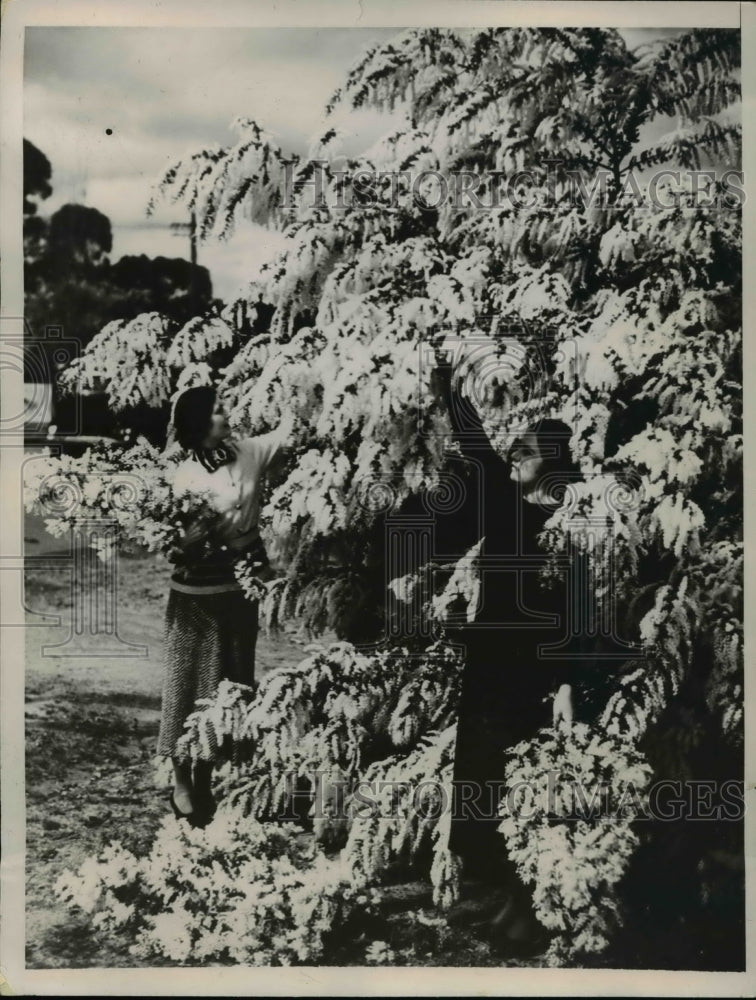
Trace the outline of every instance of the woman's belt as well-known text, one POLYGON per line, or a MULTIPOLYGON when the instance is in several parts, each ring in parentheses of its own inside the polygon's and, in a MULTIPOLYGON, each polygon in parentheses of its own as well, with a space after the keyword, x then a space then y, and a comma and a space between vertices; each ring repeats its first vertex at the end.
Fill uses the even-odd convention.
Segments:
POLYGON ((177 565, 171 578, 171 585, 178 584, 174 589, 193 588, 213 588, 213 592, 231 589, 240 589, 233 569, 239 558, 245 558, 254 564, 259 564, 261 568, 269 565, 267 554, 259 535, 256 531, 248 542, 239 548, 217 549, 200 559, 183 561, 177 565))

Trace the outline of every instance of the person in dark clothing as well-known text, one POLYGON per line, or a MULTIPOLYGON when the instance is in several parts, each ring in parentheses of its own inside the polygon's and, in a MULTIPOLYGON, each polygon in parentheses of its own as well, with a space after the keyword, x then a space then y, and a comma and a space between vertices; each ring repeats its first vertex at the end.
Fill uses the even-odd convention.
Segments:
MULTIPOLYGON (((453 386, 451 368, 440 365, 436 373, 438 389, 448 408, 455 437, 464 459, 476 474, 467 476, 467 481, 477 480, 480 496, 468 498, 479 510, 479 529, 484 538, 480 559, 481 587, 479 606, 473 623, 450 630, 452 638, 465 646, 465 661, 457 729, 450 848, 462 858, 465 877, 505 887, 510 900, 494 920, 499 935, 521 944, 535 937, 540 928, 532 912, 530 896, 506 854, 497 808, 504 784, 505 751, 560 717, 572 721, 572 684, 577 664, 547 648, 562 645, 566 633, 567 571, 563 564, 559 577, 547 587, 540 573, 548 558, 537 539, 549 517, 560 507, 566 486, 580 475, 569 453, 570 429, 559 420, 540 420, 513 442, 506 460, 491 446, 474 406, 453 386)), ((454 525, 440 529, 449 548, 454 525)))

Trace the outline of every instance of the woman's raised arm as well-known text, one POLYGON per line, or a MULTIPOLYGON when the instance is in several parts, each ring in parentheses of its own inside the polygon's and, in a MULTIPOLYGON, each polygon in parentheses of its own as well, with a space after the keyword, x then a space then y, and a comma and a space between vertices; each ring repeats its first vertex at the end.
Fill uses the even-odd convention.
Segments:
POLYGON ((285 414, 276 428, 270 431, 259 435, 240 439, 240 444, 243 448, 251 450, 257 457, 261 471, 266 472, 284 460, 291 447, 291 443, 294 421, 291 414, 285 414))
POLYGON ((464 456, 477 459, 487 463, 501 466, 505 465, 505 460, 492 446, 478 413, 473 404, 455 383, 456 379, 452 366, 447 363, 439 362, 433 372, 432 381, 436 395, 446 407, 451 424, 454 438, 464 456))

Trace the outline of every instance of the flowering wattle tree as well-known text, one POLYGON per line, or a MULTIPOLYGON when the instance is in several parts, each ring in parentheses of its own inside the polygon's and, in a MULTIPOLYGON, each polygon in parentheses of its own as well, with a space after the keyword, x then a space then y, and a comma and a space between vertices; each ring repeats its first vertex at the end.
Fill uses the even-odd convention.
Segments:
MULTIPOLYGON (((285 573, 265 602, 270 618, 299 617, 315 634, 332 628, 340 638, 371 648, 346 655, 342 646, 312 667, 345 681, 355 712, 319 693, 320 734, 334 721, 332 769, 352 780, 367 773, 399 779, 422 772, 448 781, 453 741, 439 699, 391 702, 394 724, 375 722, 385 739, 365 740, 364 667, 381 669, 390 610, 414 592, 427 593, 428 560, 387 569, 397 580, 388 599, 384 545, 386 519, 421 493, 443 509, 451 426, 431 377, 437 356, 445 357, 464 378, 493 442, 501 442, 539 414, 560 417, 573 427, 572 450, 583 474, 546 528, 544 540, 556 554, 584 527, 599 593, 622 609, 644 655, 608 681, 596 722, 617 762, 648 776, 637 755, 643 749, 660 776, 689 777, 712 745, 719 760, 738 760, 742 741, 741 222, 735 172, 739 167, 739 35, 733 31, 695 30, 632 51, 616 30, 507 28, 484 30, 413 29, 369 51, 357 62, 331 104, 406 111, 406 123, 356 158, 340 155, 338 131, 327 124, 307 159, 285 153, 255 122, 239 120, 237 144, 178 163, 159 183, 158 193, 185 202, 205 238, 226 236, 241 217, 283 229, 287 243, 253 289, 275 307, 268 330, 250 338, 222 370, 211 356, 233 342, 233 307, 174 331, 157 315, 105 329, 66 378, 105 382, 114 406, 140 392, 153 403, 192 381, 217 380, 235 427, 256 434, 292 415, 294 446, 288 467, 274 483, 262 516, 269 549, 285 573), (718 168, 703 192, 673 171, 718 168), (445 724, 434 736, 426 713, 445 724)), ((557 933, 554 962, 607 946, 618 892, 638 836, 629 823, 608 838, 584 837, 586 865, 609 874, 566 891, 558 866, 536 863, 554 826, 524 828, 511 818, 501 826, 524 877, 535 882, 540 917, 557 933)), ((288 760, 309 730, 291 731, 292 703, 312 706, 313 690, 295 673, 264 681, 246 708, 227 687, 193 727, 195 753, 216 739, 251 732, 243 788, 260 788, 259 775, 288 760), (265 697, 267 723, 256 722, 265 697)), ((428 862, 439 902, 453 900, 457 872, 441 824, 405 820, 354 820, 346 847, 357 871, 374 879, 405 848, 418 859, 423 836, 433 839, 428 862)), ((463 561, 433 579, 442 581, 421 609, 442 622, 451 609, 475 601, 475 547, 463 561)), ((437 646, 423 661, 424 633, 406 638, 415 662, 438 665, 437 646)), ((430 672, 430 682, 451 699, 456 689, 430 672)), ((524 746, 521 759, 532 772, 535 750, 524 746)))

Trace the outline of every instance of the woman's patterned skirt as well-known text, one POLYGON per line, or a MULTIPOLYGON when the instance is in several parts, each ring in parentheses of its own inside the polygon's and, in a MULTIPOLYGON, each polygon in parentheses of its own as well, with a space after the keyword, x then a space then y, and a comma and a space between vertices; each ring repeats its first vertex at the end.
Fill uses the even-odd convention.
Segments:
POLYGON ((194 711, 196 700, 213 697, 221 680, 225 679, 247 685, 253 685, 255 669, 255 647, 258 630, 258 603, 247 598, 241 590, 210 594, 188 594, 171 588, 166 611, 164 633, 164 677, 161 720, 157 748, 158 756, 176 756, 176 742, 183 733, 186 719, 194 711))

